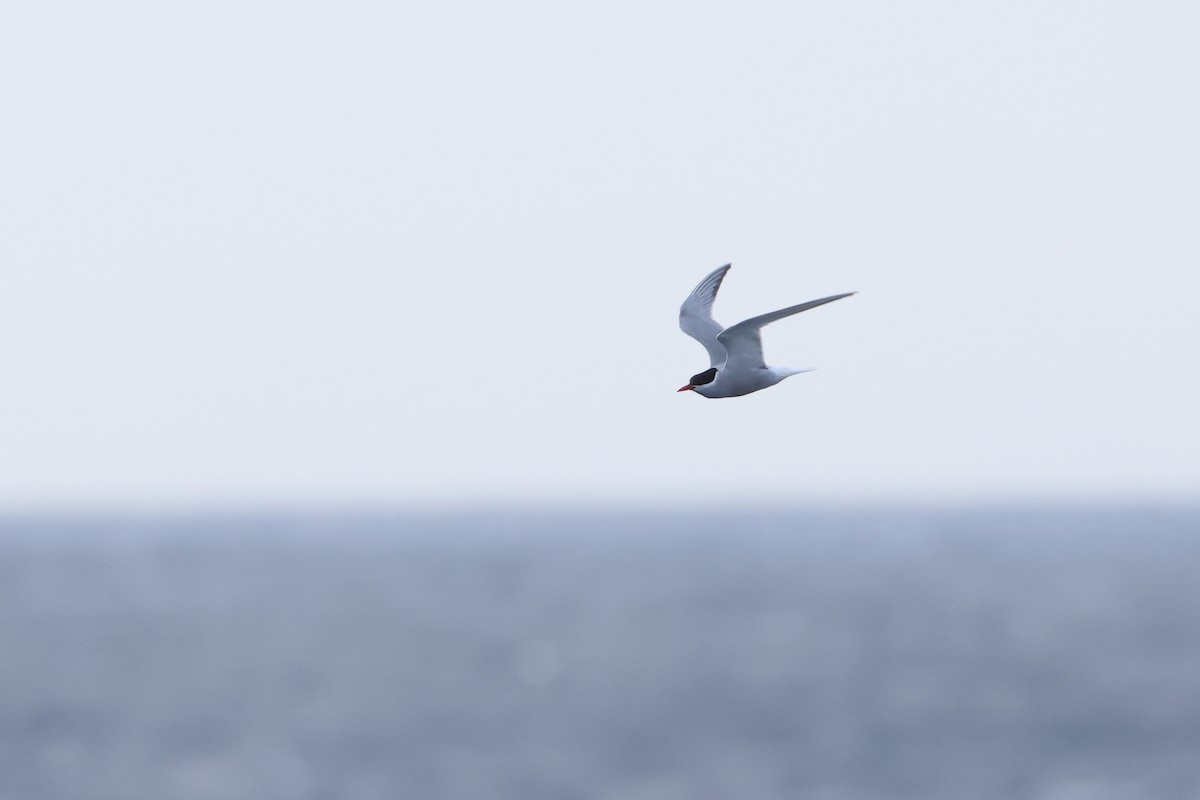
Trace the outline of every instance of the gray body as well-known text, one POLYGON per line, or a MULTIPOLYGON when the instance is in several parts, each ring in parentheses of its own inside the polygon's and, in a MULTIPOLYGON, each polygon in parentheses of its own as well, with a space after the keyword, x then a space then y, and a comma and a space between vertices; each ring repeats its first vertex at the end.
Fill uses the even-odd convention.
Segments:
POLYGON ((748 371, 732 371, 719 369, 716 378, 710 383, 693 387, 693 391, 709 398, 718 398, 742 396, 774 385, 793 375, 811 370, 773 367, 764 366, 748 371))

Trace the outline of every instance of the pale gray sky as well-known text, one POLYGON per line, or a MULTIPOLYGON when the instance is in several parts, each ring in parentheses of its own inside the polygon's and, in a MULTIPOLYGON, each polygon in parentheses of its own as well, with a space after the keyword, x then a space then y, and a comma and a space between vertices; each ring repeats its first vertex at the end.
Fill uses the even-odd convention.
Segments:
POLYGON ((1200 500, 1200 360, 1196 308, 1200 290, 1200 5, 1193 3, 952 3, 121 3, 9 4, 0 26, 2 262, 0 308, 0 508, 268 503, 739 502, 749 501, 1200 500), (827 294, 857 289, 858 296, 773 325, 765 335, 769 363, 820 369, 744 399, 708 400, 674 390, 707 364, 702 348, 676 329, 677 305, 703 275, 733 261, 715 311, 723 323, 827 294))

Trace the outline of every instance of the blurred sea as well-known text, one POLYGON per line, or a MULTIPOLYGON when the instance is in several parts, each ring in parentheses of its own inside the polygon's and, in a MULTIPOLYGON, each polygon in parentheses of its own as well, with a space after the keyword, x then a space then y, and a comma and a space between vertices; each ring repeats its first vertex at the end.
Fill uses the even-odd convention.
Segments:
POLYGON ((0 519, 0 798, 7 800, 415 800, 728 800, 999 799, 1091 800, 1200 798, 1200 510, 775 512, 757 515, 549 513, 0 519))

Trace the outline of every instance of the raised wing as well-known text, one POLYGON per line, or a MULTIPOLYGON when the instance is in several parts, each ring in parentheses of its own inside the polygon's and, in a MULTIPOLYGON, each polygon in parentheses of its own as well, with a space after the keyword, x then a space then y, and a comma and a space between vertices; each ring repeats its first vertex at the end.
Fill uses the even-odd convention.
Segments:
POLYGON ((727 353, 726 369, 732 370, 761 368, 765 366, 760 331, 763 326, 778 320, 855 294, 851 292, 822 298, 754 317, 738 323, 720 332, 716 337, 727 353))
POLYGON ((731 264, 727 264, 716 269, 703 279, 685 300, 680 309, 679 324, 682 331, 698 341, 704 346, 710 357, 710 366, 718 367, 726 361, 726 354, 724 346, 718 342, 718 336, 724 328, 712 318, 712 308, 716 294, 731 264))

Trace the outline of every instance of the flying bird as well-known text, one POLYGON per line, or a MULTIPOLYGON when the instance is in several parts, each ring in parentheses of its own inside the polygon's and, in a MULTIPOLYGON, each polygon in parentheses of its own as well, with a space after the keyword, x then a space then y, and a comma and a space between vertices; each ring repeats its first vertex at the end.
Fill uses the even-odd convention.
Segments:
POLYGON ((787 377, 811 370, 769 366, 765 364, 760 330, 766 325, 781 319, 854 294, 850 292, 822 298, 754 317, 724 328, 712 318, 712 308, 717 292, 732 264, 726 264, 707 275, 685 300, 680 309, 679 322, 681 330, 701 343, 710 355, 710 368, 693 376, 678 392, 690 390, 709 398, 720 398, 741 396, 778 384, 787 377))

